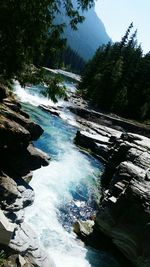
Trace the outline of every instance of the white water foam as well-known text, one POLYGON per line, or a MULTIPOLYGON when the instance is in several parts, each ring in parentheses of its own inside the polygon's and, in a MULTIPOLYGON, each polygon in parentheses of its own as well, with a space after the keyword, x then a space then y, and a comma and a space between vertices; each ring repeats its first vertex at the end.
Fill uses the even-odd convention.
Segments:
MULTIPOLYGON (((50 99, 46 97, 45 97, 38 93, 38 88, 37 91, 33 91, 32 88, 28 87, 25 88, 21 87, 18 81, 14 81, 14 87, 15 93, 20 100, 20 101, 25 103, 29 103, 32 105, 37 106, 42 105, 46 106, 55 107, 61 108, 60 113, 60 117, 70 125, 78 127, 78 123, 76 122, 74 114, 73 114, 70 112, 65 110, 70 104, 67 102, 59 98, 57 103, 55 103, 50 99)), ((69 85, 70 84, 66 85, 67 89, 70 89, 69 85)))
POLYGON ((52 161, 48 167, 45 167, 35 171, 30 185, 34 188, 35 194, 35 201, 33 205, 27 209, 26 216, 26 220, 34 229, 40 238, 43 245, 47 251, 53 259, 57 267, 90 267, 90 264, 86 258, 87 250, 84 246, 82 242, 77 240, 73 232, 69 233, 65 230, 57 218, 58 206, 65 201, 69 202, 72 201, 72 197, 68 189, 74 184, 78 184, 82 180, 86 179, 86 177, 93 174, 93 170, 90 164, 86 158, 82 155, 72 146, 71 147, 68 142, 66 146, 66 151, 59 161, 52 161))
POLYGON ((15 81, 14 84, 15 94, 19 97, 20 101, 26 103, 30 103, 32 105, 37 106, 41 105, 50 106, 55 106, 54 102, 51 100, 41 95, 38 95, 38 89, 37 92, 33 92, 32 88, 28 87, 26 87, 26 89, 20 86, 19 82, 17 81, 15 81))
MULTIPOLYGON (((32 206, 26 209, 25 220, 36 233, 40 241, 47 252, 53 259, 57 267, 101 267, 106 266, 103 259, 96 257, 101 253, 95 253, 93 257, 96 264, 90 263, 88 255, 90 250, 86 248, 82 242, 77 239, 75 234, 71 230, 70 234, 63 226, 59 215, 60 211, 59 208, 66 203, 73 203, 79 208, 83 201, 73 201, 73 197, 71 193, 71 189, 75 191, 77 186, 82 182, 93 184, 94 175, 97 175, 94 167, 91 162, 86 156, 79 152, 77 148, 67 139, 65 133, 62 134, 63 129, 60 129, 58 124, 55 134, 55 145, 57 145, 60 150, 57 156, 57 160, 51 161, 49 166, 40 168, 42 169, 34 171, 31 185, 35 192, 35 200, 32 206)), ((15 83, 15 92, 22 102, 26 102, 36 106, 41 104, 46 105, 53 105, 52 101, 40 96, 36 93, 30 93, 30 89, 26 90, 20 87, 19 83, 15 83)), ((64 111, 64 115, 69 116, 65 114, 65 108, 64 111)), ((52 127, 50 123, 49 127, 52 127)), ((114 264, 108 266, 114 266, 114 264)))

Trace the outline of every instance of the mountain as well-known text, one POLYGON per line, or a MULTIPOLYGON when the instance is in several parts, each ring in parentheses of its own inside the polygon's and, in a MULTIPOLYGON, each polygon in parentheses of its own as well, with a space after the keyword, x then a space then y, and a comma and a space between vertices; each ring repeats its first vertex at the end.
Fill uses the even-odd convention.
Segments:
MULTIPOLYGON (((94 7, 89 10, 84 12, 80 11, 80 14, 84 16, 85 18, 84 22, 80 24, 78 24, 78 29, 77 31, 73 31, 70 26, 67 26, 64 32, 64 37, 67 38, 68 45, 82 57, 83 59, 88 60, 93 56, 96 50, 100 45, 105 44, 110 41, 110 38, 107 33, 105 29, 105 27, 103 23, 99 18, 96 13, 94 7)), ((63 19, 63 23, 64 21, 67 25, 68 23, 67 19, 64 15, 63 19)), ((74 0, 74 4, 76 7, 76 0, 74 0)), ((56 19, 60 21, 60 17, 56 19)), ((62 22, 62 17, 61 20, 62 22)))

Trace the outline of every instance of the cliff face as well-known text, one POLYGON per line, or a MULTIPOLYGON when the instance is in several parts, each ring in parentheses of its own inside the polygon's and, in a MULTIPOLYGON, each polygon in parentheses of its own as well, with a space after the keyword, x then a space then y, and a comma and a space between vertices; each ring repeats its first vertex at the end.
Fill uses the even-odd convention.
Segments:
MULTIPOLYGON (((117 248, 136 266, 141 267, 150 267, 150 139, 148 138, 150 133, 149 128, 142 127, 142 125, 134 125, 131 123, 123 120, 110 117, 97 112, 79 108, 75 109, 71 108, 77 115, 77 120, 82 126, 83 130, 77 132, 75 140, 76 144, 89 150, 105 162, 105 168, 101 180, 101 197, 98 209, 93 233, 91 234, 85 239, 88 244, 96 246, 98 249, 102 239, 104 243, 114 243, 117 248), (148 137, 133 133, 125 133, 129 129, 135 132, 137 131, 144 134, 148 137)), ((78 234, 81 236, 87 235, 84 230, 79 227, 78 234)))
MULTIPOLYGON (((28 115, 21 110, 21 106, 4 86, 0 85, 0 153, 1 157, 0 164, 0 207, 1 211, 0 216, 0 244, 4 244, 15 250, 15 252, 31 259, 27 266, 38 266, 52 266, 52 262, 48 258, 46 254, 41 250, 36 237, 33 232, 24 222, 24 208, 32 204, 34 200, 34 192, 27 182, 32 178, 32 171, 43 166, 47 166, 49 163, 49 159, 47 155, 33 146, 32 141, 38 139, 43 132, 43 129, 38 125, 34 123, 30 120, 28 115)), ((10 265, 13 266, 21 266, 19 265, 10 265)))
POLYGON ((109 158, 102 179, 103 196, 99 208, 96 223, 100 231, 111 237, 113 242, 123 253, 129 259, 137 266, 144 267, 150 267, 150 186, 150 141, 148 138, 134 134, 122 134, 121 138, 115 140, 111 145, 109 158))

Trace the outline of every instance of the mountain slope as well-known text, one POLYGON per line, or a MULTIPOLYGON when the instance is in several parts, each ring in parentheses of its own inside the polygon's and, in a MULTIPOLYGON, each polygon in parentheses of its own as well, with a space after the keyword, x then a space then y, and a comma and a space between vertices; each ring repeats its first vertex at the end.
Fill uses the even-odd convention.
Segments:
MULTIPOLYGON (((79 13, 85 17, 85 21, 82 23, 78 25, 78 29, 77 31, 73 31, 70 26, 67 26, 64 33, 65 38, 67 38, 68 44, 73 50, 74 50, 82 57, 86 60, 90 59, 94 54, 96 50, 100 45, 105 44, 109 41, 110 41, 110 39, 105 29, 103 22, 100 20, 95 11, 93 7, 92 9, 83 12, 81 11, 79 13)), ((57 17, 56 20, 58 22, 62 21, 68 24, 68 19, 64 16, 63 18, 57 17)), ((76 0, 74 0, 74 4, 76 7, 76 0)))

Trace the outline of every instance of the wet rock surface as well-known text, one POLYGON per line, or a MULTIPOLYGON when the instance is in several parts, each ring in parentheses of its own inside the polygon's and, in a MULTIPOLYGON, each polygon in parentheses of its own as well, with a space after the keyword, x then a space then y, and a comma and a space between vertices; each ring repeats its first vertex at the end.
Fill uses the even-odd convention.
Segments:
POLYGON ((55 116, 59 117, 60 116, 60 112, 58 108, 53 106, 53 107, 42 105, 38 106, 43 110, 50 113, 55 116))
MULTIPOLYGON (((21 106, 11 94, 11 98, 8 91, 5 87, 0 85, 0 152, 1 156, 0 165, 0 208, 3 214, 3 236, 8 227, 5 228, 5 223, 13 225, 14 229, 10 242, 6 246, 5 251, 12 249, 7 261, 4 262, 5 266, 9 266, 14 267, 19 266, 30 267, 34 266, 47 267, 55 266, 52 261, 41 248, 32 229, 29 229, 29 226, 24 224, 24 208, 32 204, 34 200, 34 192, 27 182, 32 176, 32 171, 43 166, 47 166, 49 163, 49 156, 33 146, 32 141, 37 140, 43 132, 43 129, 38 125, 31 121, 28 115, 21 110, 21 106)), ((2 247, 4 247, 2 236, 0 234, 0 243, 3 243, 2 247)))

